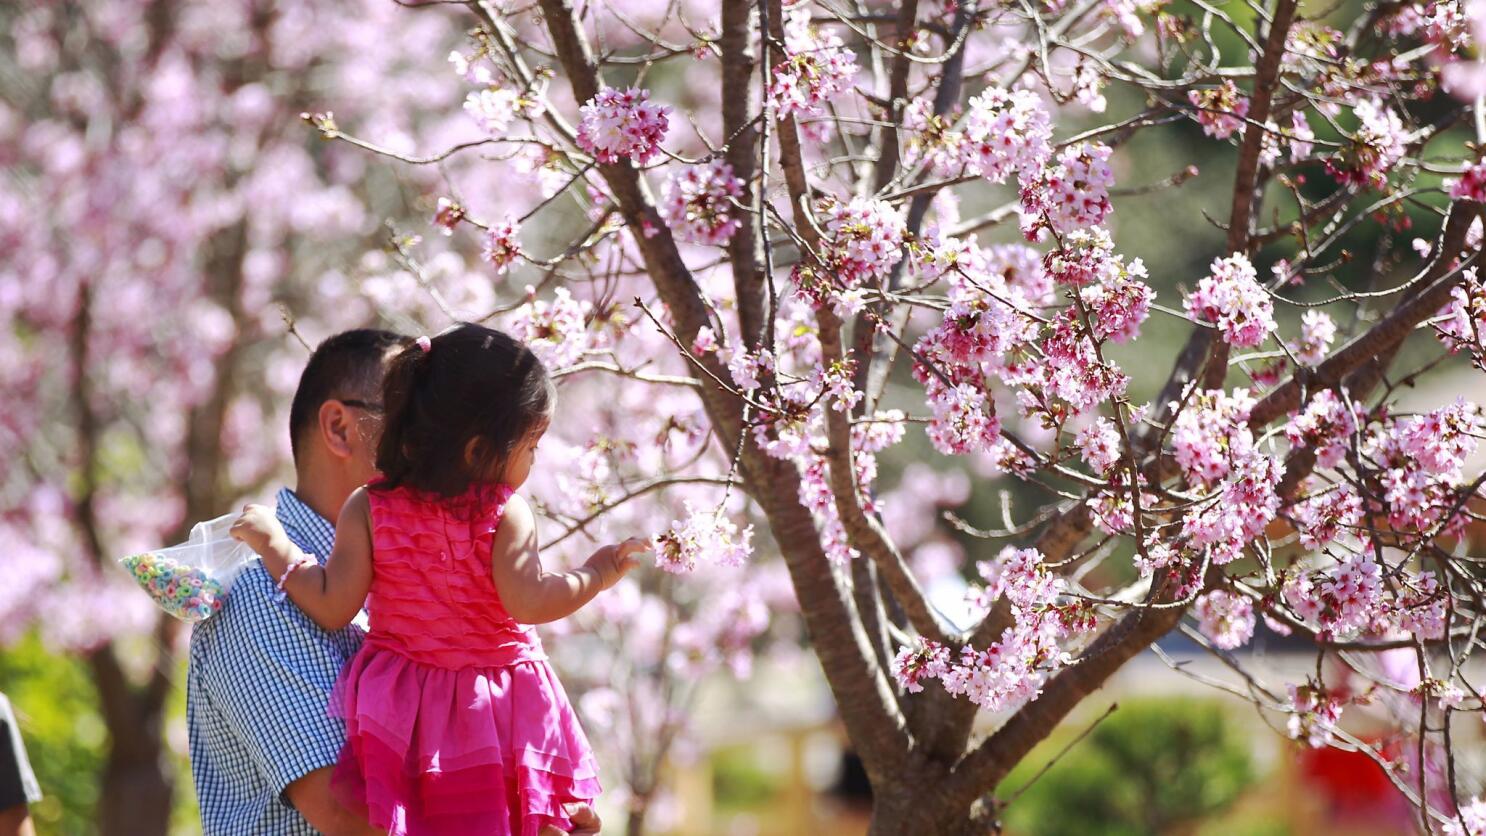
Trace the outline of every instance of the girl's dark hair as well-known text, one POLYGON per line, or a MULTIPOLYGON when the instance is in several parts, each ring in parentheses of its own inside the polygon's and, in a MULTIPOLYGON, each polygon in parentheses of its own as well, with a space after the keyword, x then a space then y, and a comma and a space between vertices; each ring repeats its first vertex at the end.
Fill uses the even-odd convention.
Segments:
POLYGON ((556 392, 544 365, 528 347, 508 334, 475 324, 463 323, 432 338, 427 351, 414 342, 393 357, 384 382, 383 400, 386 412, 383 433, 377 452, 376 465, 386 480, 377 486, 387 489, 402 486, 453 497, 499 465, 514 447, 549 419, 556 392), (471 439, 478 439, 473 463, 466 461, 465 451, 471 439))

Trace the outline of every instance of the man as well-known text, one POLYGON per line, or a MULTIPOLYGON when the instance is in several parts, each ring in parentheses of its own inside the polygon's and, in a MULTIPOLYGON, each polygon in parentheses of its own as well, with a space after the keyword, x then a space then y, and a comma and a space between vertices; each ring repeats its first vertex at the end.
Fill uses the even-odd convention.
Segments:
MULTIPOLYGON (((289 601, 277 595, 276 581, 255 561, 238 577, 221 613, 197 625, 191 637, 187 711, 192 769, 205 834, 363 834, 377 832, 337 802, 330 791, 330 777, 344 741, 344 724, 328 714, 331 690, 342 667, 358 649, 363 633, 355 624, 336 632, 323 631, 289 601)), ((277 517, 297 546, 323 563, 334 542, 334 523, 348 495, 375 476, 375 451, 380 432, 381 386, 388 359, 412 340, 390 332, 363 328, 331 336, 314 351, 303 373, 291 406, 290 428, 296 485, 277 494, 277 517)), ((579 833, 597 833, 599 821, 585 804, 570 811, 579 833)))
POLYGON ((6 696, 0 692, 0 836, 35 836, 29 813, 29 804, 41 800, 41 793, 27 757, 17 721, 6 696))

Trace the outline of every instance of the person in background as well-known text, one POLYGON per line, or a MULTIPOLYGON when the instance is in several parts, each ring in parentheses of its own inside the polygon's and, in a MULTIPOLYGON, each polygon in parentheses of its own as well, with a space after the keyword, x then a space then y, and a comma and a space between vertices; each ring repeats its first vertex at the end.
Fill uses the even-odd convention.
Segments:
POLYGON ((41 792, 27 757, 17 721, 7 697, 0 691, 0 836, 34 836, 35 832, 29 814, 29 805, 42 799, 41 792))

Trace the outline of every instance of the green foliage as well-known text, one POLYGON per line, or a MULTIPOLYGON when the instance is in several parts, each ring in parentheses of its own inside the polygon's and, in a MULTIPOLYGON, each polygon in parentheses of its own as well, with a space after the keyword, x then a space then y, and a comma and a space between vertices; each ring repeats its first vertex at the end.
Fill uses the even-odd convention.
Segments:
POLYGON ((45 797, 31 809, 39 834, 86 834, 95 832, 93 811, 98 797, 98 777, 104 761, 107 735, 84 661, 75 657, 53 654, 33 635, 0 653, 0 689, 8 695, 16 711, 28 754, 45 797))
POLYGON ((758 753, 750 748, 728 748, 716 752, 712 760, 713 775, 712 780, 714 797, 719 808, 726 810, 743 810, 756 808, 773 799, 780 790, 781 779, 779 775, 759 763, 758 753))
MULTIPOLYGON (((1247 736, 1231 722, 1226 709, 1211 701, 1184 699, 1139 699, 1121 703, 1119 709, 1072 749, 1007 808, 1004 821, 1011 832, 1052 836, 1080 836, 1091 833, 1119 836, 1167 833, 1178 825, 1191 824, 1229 807, 1255 779, 1247 736)), ((1053 738, 1009 776, 999 793, 1005 796, 1027 783, 1044 762, 1072 739, 1073 732, 1065 731, 1053 738)))

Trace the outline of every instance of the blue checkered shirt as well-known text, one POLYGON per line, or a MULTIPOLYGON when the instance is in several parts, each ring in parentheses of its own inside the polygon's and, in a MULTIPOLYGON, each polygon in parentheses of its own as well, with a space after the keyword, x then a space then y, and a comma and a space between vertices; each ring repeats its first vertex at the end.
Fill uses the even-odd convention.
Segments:
MULTIPOLYGON (((330 693, 341 669, 359 647, 364 633, 355 625, 333 632, 324 631, 287 599, 276 600, 276 582, 256 560, 235 580, 221 612, 196 626, 191 635, 187 695, 190 760, 205 834, 315 834, 314 830, 288 803, 282 792, 291 783, 310 772, 336 763, 345 735, 343 723, 327 715, 330 693)), ((306 505, 287 487, 278 493, 276 514, 293 543, 323 563, 334 543, 335 526, 306 505)))

